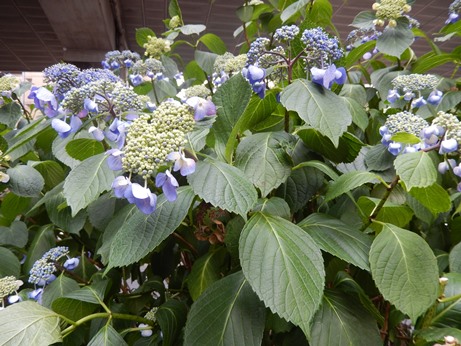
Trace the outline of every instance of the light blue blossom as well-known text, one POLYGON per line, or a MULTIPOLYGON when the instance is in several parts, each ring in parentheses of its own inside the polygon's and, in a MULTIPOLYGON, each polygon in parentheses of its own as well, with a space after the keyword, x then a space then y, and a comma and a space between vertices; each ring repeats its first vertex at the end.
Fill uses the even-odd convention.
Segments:
POLYGON ((391 89, 388 91, 387 100, 391 103, 393 103, 397 101, 401 97, 396 89, 391 89))
POLYGON ((202 120, 205 116, 211 116, 216 115, 216 107, 212 101, 199 97, 195 96, 186 100, 186 103, 191 106, 194 110, 194 120, 198 121, 202 120))
POLYGON ((165 196, 168 201, 173 202, 177 197, 177 193, 176 189, 180 186, 179 185, 176 179, 171 173, 169 170, 166 170, 165 173, 159 173, 157 174, 155 182, 156 182, 156 186, 160 188, 161 187, 165 196))
POLYGON ((435 106, 439 104, 441 101, 443 94, 443 92, 439 90, 436 89, 431 92, 428 97, 427 100, 428 103, 435 106))
POLYGON ((157 196, 151 192, 149 188, 143 187, 137 183, 133 183, 129 185, 125 191, 125 196, 130 203, 134 203, 140 211, 147 215, 148 215, 155 211, 156 206, 157 196))
POLYGON ((173 152, 169 154, 168 154, 166 158, 167 160, 171 161, 175 161, 173 169, 174 171, 178 171, 179 169, 181 176, 186 176, 191 174, 195 172, 195 168, 196 164, 194 160, 189 158, 185 157, 184 153, 180 152, 173 152))
POLYGON ((341 67, 337 69, 335 65, 333 64, 326 69, 320 69, 316 67, 311 68, 312 81, 318 84, 323 85, 326 89, 330 89, 333 83, 339 84, 343 84, 346 80, 347 75, 345 69, 341 67))
POLYGON ((80 127, 81 127, 82 123, 81 119, 77 116, 74 115, 70 117, 70 124, 60 119, 54 118, 51 123, 52 128, 56 130, 56 131, 61 138, 65 138, 67 137, 72 133, 73 133, 77 132, 80 127))
POLYGON ((64 268, 70 271, 71 270, 75 269, 79 264, 79 259, 76 257, 72 258, 70 258, 65 261, 63 265, 64 268))
POLYGON ((122 170, 123 168, 123 162, 122 158, 123 156, 123 152, 118 149, 111 149, 105 152, 108 154, 107 163, 110 169, 115 171, 122 170))
POLYGON ((454 138, 450 138, 452 139, 447 139, 442 141, 440 146, 439 153, 441 154, 450 153, 456 151, 458 148, 458 143, 456 139, 454 138))
POLYGON ((39 87, 33 86, 28 97, 30 99, 34 99, 34 104, 36 108, 41 110, 47 117, 52 118, 59 114, 58 109, 58 104, 56 98, 53 93, 44 87, 39 87))
POLYGON ((131 184, 131 182, 127 177, 123 176, 119 176, 114 179, 114 180, 111 186, 114 192, 114 195, 118 198, 125 198, 125 193, 131 184))

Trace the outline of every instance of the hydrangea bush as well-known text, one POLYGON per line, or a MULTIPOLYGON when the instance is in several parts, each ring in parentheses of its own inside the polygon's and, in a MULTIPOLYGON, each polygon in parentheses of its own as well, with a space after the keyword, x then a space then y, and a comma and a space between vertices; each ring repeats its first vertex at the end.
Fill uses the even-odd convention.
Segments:
MULTIPOLYGON (((461 87, 459 49, 444 53, 419 27, 417 20, 411 17, 411 2, 382 0, 356 16, 346 40, 336 37, 329 0, 247 1, 235 13, 243 24, 234 32, 246 38, 238 54, 229 53, 223 41, 200 24, 184 24, 178 0, 170 0, 165 33, 155 33, 148 28, 137 29, 136 39, 144 54, 128 51, 108 51, 99 68, 83 70, 62 62, 44 69, 45 86, 31 86, 8 74, 0 78, 0 300, 0 344, 5 345, 393 345, 460 345, 461 337, 461 87), (431 50, 419 57, 410 48, 415 39, 426 39, 431 50), (195 60, 185 63, 177 53, 179 44, 194 50, 195 60), (439 76, 434 68, 454 62, 452 75, 439 76), (33 107, 21 104, 21 96, 28 91, 33 107)), ((446 20, 441 20, 439 42, 461 37, 460 2, 456 0, 449 6, 446 20)))

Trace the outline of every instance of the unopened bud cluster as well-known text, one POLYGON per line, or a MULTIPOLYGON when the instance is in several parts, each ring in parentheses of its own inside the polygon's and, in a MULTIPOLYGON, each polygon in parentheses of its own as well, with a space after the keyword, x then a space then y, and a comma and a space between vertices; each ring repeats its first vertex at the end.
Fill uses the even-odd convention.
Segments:
POLYGON ((17 88, 19 85, 19 79, 15 77, 12 75, 6 75, 0 78, 0 92, 2 96, 9 96, 13 90, 17 88))
POLYGON ((437 115, 432 122, 432 125, 443 128, 444 134, 445 139, 454 139, 458 142, 458 147, 461 148, 461 123, 458 118, 454 115, 450 113, 439 111, 437 115))
POLYGON ((177 95, 180 99, 185 101, 190 98, 193 97, 198 97, 206 99, 210 94, 211 93, 209 88, 208 88, 204 85, 195 85, 181 90, 177 95))
POLYGON ((147 42, 143 46, 145 49, 145 55, 152 58, 159 59, 163 54, 167 53, 171 50, 170 45, 171 45, 169 40, 164 39, 149 35, 148 37, 147 35, 147 42))
POLYGON ((418 91, 426 89, 435 89, 439 82, 439 78, 434 75, 428 74, 409 74, 407 75, 400 75, 396 77, 392 80, 392 84, 395 89, 400 89, 405 92, 411 91, 412 92, 418 91))
POLYGON ((284 61, 281 58, 281 56, 285 56, 285 51, 283 47, 279 46, 278 46, 273 49, 272 49, 267 53, 263 54, 258 60, 258 63, 259 67, 264 68, 268 68, 275 65, 280 64, 284 61))
POLYGON ((14 293, 16 293, 19 288, 23 283, 21 280, 17 280, 14 276, 5 276, 7 277, 0 278, 0 300, 2 300, 6 297, 14 293))
POLYGON ((396 27, 396 19, 400 18, 406 13, 411 12, 411 6, 407 4, 406 0, 382 0, 379 2, 374 3, 372 7, 376 12, 376 20, 374 21, 375 25, 381 26, 385 24, 385 21, 389 21, 389 27, 396 27))
POLYGON ((276 30, 273 37, 276 41, 289 43, 290 42, 299 34, 300 30, 298 26, 294 25, 289 25, 291 26, 283 26, 277 29, 276 30))
POLYGON ((411 101, 411 108, 418 108, 428 103, 432 105, 438 105, 441 101, 443 95, 442 91, 436 89, 440 79, 434 75, 428 74, 423 75, 419 74, 410 74, 408 75, 402 75, 398 76, 392 80, 393 89, 389 90, 387 100, 391 103, 393 103, 399 99, 403 99, 406 101, 411 101), (433 90, 427 95, 423 95, 424 92, 429 90, 433 90))
POLYGON ((145 314, 144 318, 145 318, 154 322, 156 321, 156 314, 158 310, 158 307, 154 307, 145 314))
POLYGON ((429 126, 428 122, 419 116, 406 111, 390 115, 389 116, 385 123, 389 133, 393 135, 400 132, 404 132, 415 135, 415 136, 419 136, 421 132, 425 127, 429 126))
POLYGON ((270 41, 268 38, 260 37, 253 41, 250 45, 249 51, 247 53, 247 65, 253 65, 258 62, 259 57, 267 51, 267 47, 270 41))
POLYGON ((195 121, 193 111, 187 104, 181 104, 177 102, 167 102, 162 103, 153 113, 147 114, 141 114, 139 118, 134 120, 128 131, 122 164, 125 171, 141 175, 145 179, 152 175, 161 165, 165 164, 167 155, 180 149, 186 142, 186 134, 193 129, 195 121))
POLYGON ((344 54, 343 50, 340 48, 339 41, 336 37, 331 37, 320 27, 315 28, 306 30, 302 33, 301 40, 306 47, 306 51, 310 60, 316 59, 320 60, 322 66, 324 62, 326 63, 330 62, 335 61, 341 58, 344 54))
POLYGON ((214 71, 218 74, 222 72, 226 73, 227 75, 231 75, 234 73, 239 72, 246 66, 247 62, 247 54, 242 54, 235 56, 231 52, 227 52, 217 57, 214 64, 214 71))
POLYGON ((137 53, 129 50, 125 50, 121 52, 118 50, 113 50, 115 51, 110 51, 106 53, 105 58, 101 63, 104 68, 109 69, 116 70, 121 67, 125 67, 129 68, 136 62, 141 59, 140 55, 137 53))
POLYGON ((49 279, 53 276, 53 273, 57 270, 55 262, 69 253, 68 247, 63 246, 59 246, 49 250, 38 260, 34 264, 29 273, 29 282, 37 285, 44 286, 49 279))
POLYGON ((143 76, 148 75, 153 76, 159 73, 163 73, 164 71, 165 70, 161 61, 157 59, 153 58, 148 58, 145 60, 140 60, 133 64, 133 65, 129 71, 133 74, 138 74, 143 76))

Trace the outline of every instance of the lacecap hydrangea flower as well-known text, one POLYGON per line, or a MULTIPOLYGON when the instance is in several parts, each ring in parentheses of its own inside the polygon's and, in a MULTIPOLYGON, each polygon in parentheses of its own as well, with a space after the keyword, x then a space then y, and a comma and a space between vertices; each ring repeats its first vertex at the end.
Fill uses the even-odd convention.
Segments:
POLYGON ((147 36, 147 42, 143 46, 145 49, 145 55, 152 58, 159 59, 163 54, 168 53, 171 49, 171 45, 170 41, 162 38, 158 38, 154 36, 147 36))
POLYGON ((449 14, 448 18, 445 23, 446 24, 451 24, 457 22, 459 19, 459 14, 461 10, 461 0, 456 0, 452 2, 449 7, 449 14))
POLYGON ((7 276, 0 279, 0 296, 1 306, 0 310, 4 308, 4 303, 5 298, 8 298, 8 302, 11 304, 15 303, 21 300, 19 296, 17 291, 22 284, 23 286, 23 281, 17 279, 13 276, 7 276))
POLYGON ((438 105, 441 101, 443 95, 442 91, 435 89, 439 83, 439 79, 437 76, 429 74, 410 74, 406 75, 399 75, 392 80, 393 89, 390 89, 387 96, 387 100, 391 103, 395 103, 398 99, 403 99, 408 102, 411 101, 411 108, 418 108, 428 103, 432 105, 438 105), (430 94, 426 93, 430 91, 430 94))
POLYGON ((374 22, 374 25, 383 26, 387 20, 390 27, 396 27, 396 19, 401 17, 406 13, 411 12, 411 6, 407 4, 407 0, 381 0, 381 1, 374 3, 372 7, 376 12, 376 18, 374 22))

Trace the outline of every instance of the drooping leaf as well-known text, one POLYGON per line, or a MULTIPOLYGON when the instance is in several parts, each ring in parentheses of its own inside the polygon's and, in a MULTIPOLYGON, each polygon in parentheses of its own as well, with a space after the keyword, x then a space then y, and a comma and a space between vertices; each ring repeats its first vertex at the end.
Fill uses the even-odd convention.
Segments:
POLYGON ((371 247, 369 259, 373 278, 383 297, 401 311, 409 315, 414 321, 434 303, 438 295, 438 270, 437 261, 430 247, 421 237, 414 233, 400 228, 391 224, 384 224, 382 230, 375 239, 371 247))
POLYGON ((180 187, 178 191, 177 199, 173 202, 167 201, 163 194, 158 197, 156 210, 151 215, 146 215, 136 209, 119 230, 113 238, 109 258, 109 267, 117 267, 129 265, 141 259, 153 250, 179 226, 187 214, 193 199, 194 195, 190 187, 180 187))
POLYGON ((80 138, 72 140, 66 144, 65 149, 69 155, 71 157, 78 160, 82 161, 90 157, 104 152, 104 147, 102 143, 94 139, 84 138, 80 138))
POLYGON ((376 19, 375 12, 371 11, 362 11, 356 15, 351 25, 357 28, 368 29, 374 28, 375 24, 372 22, 376 19))
POLYGON ((348 97, 343 97, 343 99, 349 110, 351 114, 352 118, 352 122, 356 125, 364 132, 367 127, 369 122, 368 115, 363 106, 356 101, 355 99, 348 97))
POLYGON ((297 79, 282 91, 281 96, 281 103, 289 110, 296 111, 304 121, 332 141, 335 147, 338 147, 340 138, 352 121, 352 117, 342 98, 319 85, 307 80, 297 79))
POLYGON ((414 187, 427 187, 432 185, 436 182, 437 176, 437 171, 433 162, 427 153, 422 151, 412 153, 408 153, 404 155, 400 155, 395 159, 394 164, 397 173, 405 184, 407 189, 410 190, 414 187))
POLYGON ((34 168, 30 166, 23 165, 19 165, 8 169, 7 173, 10 177, 9 186, 12 192, 19 196, 26 197, 34 197, 39 195, 45 184, 44 180, 40 173, 34 168))
POLYGON ((257 200, 256 188, 243 176, 243 172, 237 168, 220 161, 209 159, 206 160, 197 162, 195 173, 188 176, 188 181, 197 195, 207 202, 215 206, 241 215, 245 217, 249 210, 253 207, 257 200))
POLYGON ((311 236, 321 249, 350 263, 365 270, 369 270, 368 255, 372 241, 369 236, 361 232, 346 224, 340 220, 326 214, 313 213, 299 223, 298 225, 311 236))
POLYGON ((285 148, 289 143, 294 141, 293 137, 284 132, 266 132, 254 134, 244 138, 238 145, 236 153, 235 166, 243 171, 245 175, 254 185, 260 189, 262 197, 266 196, 285 181, 291 172, 292 161, 285 148))
POLYGON ((9 276, 15 276, 17 279, 20 275, 21 267, 20 262, 16 255, 13 252, 6 248, 0 246, 0 277, 9 276))
POLYGON ((109 324, 105 324, 91 340, 89 341, 88 346, 110 346, 114 345, 121 346, 126 346, 128 345, 120 334, 109 324))
POLYGON ((377 175, 373 173, 364 171, 358 171, 354 172, 349 172, 342 175, 332 182, 330 185, 326 195, 325 196, 325 201, 331 200, 360 186, 367 183, 376 182, 377 178, 377 175))
POLYGON ((0 339, 3 345, 48 345, 62 341, 60 326, 60 320, 57 314, 35 302, 29 301, 25 301, 11 305, 0 311, 0 339))
POLYGON ((185 328, 184 345, 204 345, 215 346, 234 345, 257 346, 261 345, 264 328, 265 312, 264 306, 252 289, 241 272, 237 272, 217 281, 208 288, 191 307, 185 328))
POLYGON ((224 83, 213 96, 213 101, 217 108, 217 118, 211 129, 210 134, 215 138, 215 149, 221 157, 228 159, 225 154, 226 146, 233 131, 240 117, 246 108, 250 100, 252 94, 252 90, 249 83, 245 80, 241 74, 237 74, 224 83))
POLYGON ((16 220, 11 223, 10 227, 0 226, 0 245, 11 245, 15 246, 19 248, 23 248, 27 244, 28 240, 28 233, 27 226, 23 221, 16 220))
POLYGON ((86 207, 98 197, 103 192, 111 189, 111 185, 117 174, 116 172, 110 169, 106 162, 106 154, 100 154, 84 160, 70 172, 65 181, 63 191, 68 204, 72 210, 72 216, 74 216, 82 209, 86 207))
POLYGON ((313 346, 334 345, 340 346, 345 345, 363 346, 378 345, 382 343, 377 325, 371 315, 352 297, 346 294, 336 290, 326 289, 323 297, 321 307, 314 317, 312 327, 312 336, 310 341, 313 346))
POLYGON ((253 289, 270 309, 285 319, 299 326, 308 337, 309 334, 309 324, 321 301, 324 283, 324 272, 323 261, 320 250, 312 238, 304 231, 293 223, 282 218, 257 212, 249 220, 242 231, 239 244, 241 266, 244 274, 253 289))
POLYGON ((187 313, 187 309, 186 305, 182 302, 174 299, 170 299, 160 306, 157 311, 155 316, 159 324, 163 334, 163 345, 173 345, 186 322, 187 313))
POLYGON ((414 36, 412 31, 409 27, 408 19, 402 17, 397 19, 397 26, 393 28, 394 27, 387 26, 381 35, 377 38, 376 48, 382 53, 397 57, 400 57, 405 50, 412 44, 414 40, 414 36))
POLYGON ((177 28, 178 29, 180 30, 182 34, 187 35, 197 35, 201 33, 202 31, 206 30, 206 26, 202 24, 188 24, 177 28))
POLYGON ((202 70, 209 75, 211 75, 214 71, 214 63, 218 55, 214 53, 207 52, 198 50, 195 50, 194 56, 195 60, 202 70))
POLYGON ((220 248, 215 251, 211 251, 196 260, 193 265, 190 273, 187 279, 187 285, 191 296, 194 301, 198 299, 201 294, 213 283, 221 278, 220 274, 226 258, 226 252, 225 248, 220 248))
POLYGON ((284 22, 294 15, 299 11, 305 7, 309 2, 309 0, 298 0, 290 5, 282 11, 281 18, 282 22, 284 22))

